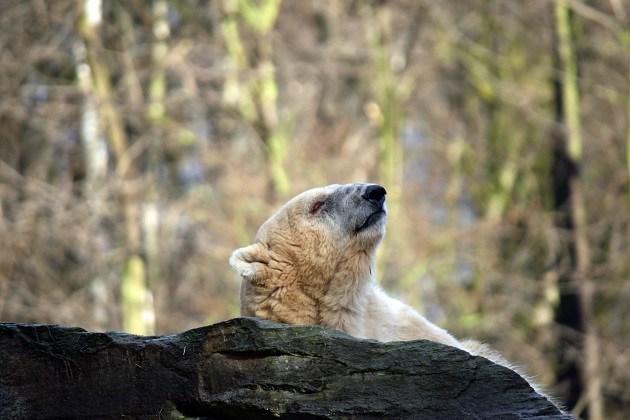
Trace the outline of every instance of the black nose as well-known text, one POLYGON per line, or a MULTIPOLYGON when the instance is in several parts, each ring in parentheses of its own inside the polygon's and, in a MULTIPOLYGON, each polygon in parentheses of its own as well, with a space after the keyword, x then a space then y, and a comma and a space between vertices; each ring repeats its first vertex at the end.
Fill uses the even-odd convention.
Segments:
POLYGON ((382 186, 378 185, 369 185, 366 189, 362 197, 379 207, 383 207, 382 206, 385 200, 386 190, 382 186))

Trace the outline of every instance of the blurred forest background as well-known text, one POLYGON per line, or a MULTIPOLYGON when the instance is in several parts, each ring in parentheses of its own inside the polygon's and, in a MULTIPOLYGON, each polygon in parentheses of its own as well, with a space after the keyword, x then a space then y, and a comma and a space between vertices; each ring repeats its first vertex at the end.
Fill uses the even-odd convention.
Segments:
POLYGON ((496 0, 285 1, 275 0, 111 0, 1 0, 0 15, 0 321, 73 325, 92 330, 122 330, 143 334, 172 333, 239 315, 239 283, 226 262, 232 250, 251 242, 260 224, 281 204, 304 189, 333 183, 378 182, 388 189, 389 230, 379 255, 379 276, 385 288, 458 336, 481 338, 535 375, 582 418, 624 418, 630 410, 630 8, 627 0, 555 0, 519 2, 496 0))

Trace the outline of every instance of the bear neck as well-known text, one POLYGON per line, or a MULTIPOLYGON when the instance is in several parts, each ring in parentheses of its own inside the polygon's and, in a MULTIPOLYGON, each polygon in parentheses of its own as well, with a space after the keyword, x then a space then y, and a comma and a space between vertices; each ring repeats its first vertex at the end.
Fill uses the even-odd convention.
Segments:
POLYGON ((368 296, 376 282, 374 266, 375 257, 374 253, 361 252, 352 257, 337 264, 335 268, 327 282, 328 287, 323 293, 319 300, 319 324, 340 330, 355 335, 363 329, 362 320, 367 309, 368 296))

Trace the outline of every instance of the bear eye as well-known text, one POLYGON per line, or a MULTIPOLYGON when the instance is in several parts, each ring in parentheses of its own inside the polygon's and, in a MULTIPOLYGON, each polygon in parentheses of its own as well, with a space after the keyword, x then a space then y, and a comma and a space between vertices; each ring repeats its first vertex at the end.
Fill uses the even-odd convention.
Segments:
POLYGON ((324 210, 325 206, 325 200, 316 200, 312 205, 310 209, 310 213, 313 214, 317 214, 324 210))

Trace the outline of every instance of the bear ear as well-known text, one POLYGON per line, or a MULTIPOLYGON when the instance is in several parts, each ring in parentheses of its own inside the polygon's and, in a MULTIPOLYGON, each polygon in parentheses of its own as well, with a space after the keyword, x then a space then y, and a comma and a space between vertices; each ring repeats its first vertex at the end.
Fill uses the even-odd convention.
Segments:
POLYGON ((269 262, 268 252, 260 243, 256 243, 249 246, 235 250, 232 254, 229 260, 230 266, 245 280, 260 284, 264 279, 267 266, 269 262))

